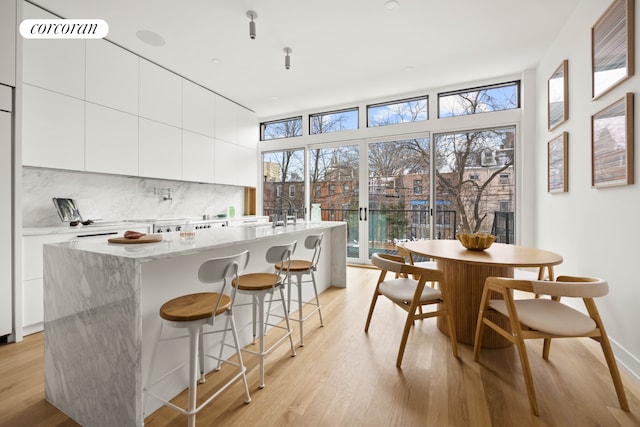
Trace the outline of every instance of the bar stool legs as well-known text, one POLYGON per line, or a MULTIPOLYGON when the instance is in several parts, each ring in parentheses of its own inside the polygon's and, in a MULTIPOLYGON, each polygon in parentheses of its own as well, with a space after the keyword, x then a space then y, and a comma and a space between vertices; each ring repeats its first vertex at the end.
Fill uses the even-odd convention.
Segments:
MULTIPOLYGON (((246 349, 242 350, 260 358, 260 377, 259 388, 265 388, 265 357, 276 347, 287 338, 290 343, 292 357, 296 355, 287 310, 287 306, 283 288, 289 276, 288 268, 274 268, 274 272, 255 273, 245 274, 232 281, 235 292, 251 295, 252 316, 253 337, 254 345, 259 338, 259 346, 257 351, 246 349), (267 327, 283 330, 286 332, 267 348, 265 348, 265 334, 267 327), (270 311, 272 302, 276 302, 282 309, 282 317, 270 311), (269 323, 270 316, 284 320, 286 326, 282 326, 278 323, 269 323), (268 308, 265 314, 265 306, 268 302, 268 308), (277 291, 279 296, 275 296, 277 291)), ((295 251, 296 241, 288 244, 269 247, 265 256, 266 262, 273 265, 278 264, 286 265, 290 264, 290 256, 295 251)), ((247 304, 235 304, 236 307, 247 304)))
MULTIPOLYGON (((247 403, 251 401, 246 376, 246 368, 243 362, 236 326, 232 311, 232 298, 223 292, 232 279, 237 282, 240 271, 246 267, 249 257, 249 251, 234 256, 209 259, 200 266, 198 277, 202 283, 213 283, 224 282, 219 292, 206 292, 190 294, 171 299, 161 306, 159 312, 161 320, 157 338, 154 344, 144 389, 144 393, 188 417, 188 427, 195 427, 197 413, 238 380, 242 378, 247 403), (155 387, 182 368, 184 364, 177 366, 154 380, 152 375, 159 344, 164 341, 169 341, 188 338, 188 377, 187 382, 188 390, 187 409, 180 407, 155 392, 155 387), (237 367, 237 372, 198 406, 197 401, 197 384, 206 382, 205 356, 217 361, 216 370, 220 370, 222 362, 237 367), (222 339, 219 343, 220 350, 217 356, 205 353, 204 337, 211 334, 222 334, 222 339), (165 326, 178 329, 186 330, 187 335, 161 337, 165 326), (232 347, 238 357, 238 362, 223 359, 223 351, 226 346, 232 347), (224 326, 220 329, 204 330, 205 326, 217 327, 216 318, 225 316, 224 326), (234 345, 226 344, 227 332, 231 332, 234 345)), ((180 381, 175 380, 168 384, 170 389, 184 386, 184 378, 180 381)))

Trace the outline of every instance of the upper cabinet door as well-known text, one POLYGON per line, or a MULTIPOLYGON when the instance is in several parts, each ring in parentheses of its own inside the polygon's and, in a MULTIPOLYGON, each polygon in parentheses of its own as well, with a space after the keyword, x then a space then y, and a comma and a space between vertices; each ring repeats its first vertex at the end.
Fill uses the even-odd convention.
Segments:
POLYGON ((254 148, 257 146, 259 137, 259 127, 254 113, 244 108, 240 107, 238 109, 238 144, 244 147, 250 148, 254 148))
POLYGON ((86 51, 86 100, 98 104, 133 114, 138 114, 138 57, 130 52, 102 39, 87 40, 86 51))
POLYGON ((238 105, 230 101, 223 97, 216 95, 215 126, 215 138, 221 140, 237 144, 238 142, 238 105))
MULTIPOLYGON (((85 90, 85 40, 81 39, 23 39, 23 82, 75 97, 84 100, 85 90)), ((30 3, 24 2, 24 19, 38 18, 49 19, 57 19, 57 17, 31 5, 30 3)))
POLYGON ((212 92, 187 80, 183 79, 183 101, 182 105, 183 111, 182 115, 183 121, 182 127, 187 130, 211 137, 214 137, 215 107, 215 99, 216 95, 212 92))
MULTIPOLYGON (((238 182, 239 169, 238 160, 238 146, 224 141, 216 140, 214 150, 214 172, 215 184, 241 185, 238 182)), ((241 170, 245 170, 243 165, 241 170)))
POLYGON ((0 3, 0 83, 15 87, 16 39, 16 0, 2 0, 0 3))
POLYGON ((238 181, 236 185, 242 185, 248 187, 257 187, 258 179, 257 181, 258 173, 258 158, 257 147, 250 148, 246 148, 242 146, 237 146, 238 160, 238 171, 242 171, 237 176, 238 181))
POLYGON ((139 175, 145 177, 168 179, 182 180, 182 133, 181 129, 153 121, 139 118, 139 175))
POLYGON ((184 130, 182 132, 182 180, 209 183, 214 183, 214 138, 184 130))
POLYGON ((85 102, 81 100, 54 92, 25 84, 23 90, 22 154, 23 165, 83 171, 85 155, 84 134, 84 120, 85 102))
POLYGON ((146 60, 140 58, 139 63, 139 116, 157 121, 177 127, 182 127, 182 78, 177 75, 146 60))
POLYGON ((86 103, 86 171, 108 173, 138 176, 138 116, 90 103, 86 103))

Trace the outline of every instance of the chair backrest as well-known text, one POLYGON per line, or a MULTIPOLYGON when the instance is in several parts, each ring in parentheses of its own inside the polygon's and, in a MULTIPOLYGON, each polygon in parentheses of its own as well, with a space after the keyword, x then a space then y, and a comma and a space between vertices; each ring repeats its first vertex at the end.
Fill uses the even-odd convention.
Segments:
MULTIPOLYGON (((224 257, 208 259, 202 263, 198 271, 198 278, 203 283, 223 283, 222 287, 218 293, 224 294, 227 286, 233 279, 238 280, 240 274, 246 267, 248 263, 250 254, 248 250, 238 254, 224 257)), ((213 313, 217 312, 221 299, 219 298, 213 313)))
POLYGON ((383 270, 397 273, 401 273, 404 263, 404 259, 401 257, 387 254, 375 253, 371 256, 371 261, 374 266, 378 267, 383 270))
POLYGON ((293 255, 298 241, 294 241, 288 244, 272 246, 267 251, 265 257, 267 262, 274 265, 274 273, 281 277, 287 277, 290 273, 291 256, 293 255), (283 267, 280 269, 276 269, 274 264, 279 264, 283 267))
POLYGON ((608 294, 608 282, 602 279, 589 277, 569 276, 560 276, 554 281, 531 281, 533 290, 537 294, 541 294, 560 297, 593 298, 603 296, 608 294))
POLYGON ((323 237, 323 233, 319 233, 321 234, 311 235, 307 236, 305 240, 305 249, 313 249, 314 253, 311 262, 311 269, 315 270, 320 256, 321 250, 321 245, 323 237))

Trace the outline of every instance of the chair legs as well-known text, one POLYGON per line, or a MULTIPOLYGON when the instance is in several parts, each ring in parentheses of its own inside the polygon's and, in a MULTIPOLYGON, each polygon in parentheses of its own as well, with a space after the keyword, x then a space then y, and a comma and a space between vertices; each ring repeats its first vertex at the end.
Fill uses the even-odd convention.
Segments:
POLYGON ((288 338, 290 342, 291 352, 292 357, 296 356, 289 320, 283 287, 279 286, 278 288, 280 296, 279 301, 281 304, 286 327, 282 327, 276 324, 272 324, 268 323, 268 319, 271 314, 270 309, 273 298, 273 291, 267 291, 253 292, 253 301, 252 305, 253 319, 253 332, 254 344, 258 343, 258 351, 254 351, 246 349, 243 350, 260 358, 259 366, 260 372, 260 377, 259 388, 265 388, 265 367, 264 360, 267 355, 284 340, 288 338), (286 330, 285 334, 267 348, 265 348, 265 333, 268 325, 276 328, 286 330), (270 292, 272 298, 268 301, 269 309, 265 312, 266 294, 270 292), (256 336, 259 329, 260 335, 256 336))
POLYGON ((154 380, 152 380, 153 369, 160 342, 183 338, 184 336, 163 339, 162 334, 164 322, 160 326, 156 341, 154 343, 146 383, 144 390, 145 394, 156 399, 175 410, 188 417, 188 427, 196 427, 196 414, 240 378, 242 378, 246 397, 245 403, 251 402, 246 375, 246 369, 243 362, 236 326, 232 315, 227 313, 224 329, 207 332, 203 332, 203 328, 206 322, 204 321, 176 322, 175 327, 187 329, 189 346, 188 379, 187 384, 188 388, 187 409, 182 408, 174 404, 152 391, 155 385, 163 381, 176 372, 184 365, 178 366, 154 380), (217 360, 216 370, 220 369, 221 363, 228 363, 235 366, 239 369, 236 374, 198 406, 197 401, 197 384, 205 382, 205 356, 217 360), (220 342, 220 351, 218 357, 204 353, 204 335, 222 332, 223 336, 220 342), (223 349, 226 344, 226 334, 230 331, 234 340, 233 347, 238 357, 238 363, 222 359, 223 349))
MULTIPOLYGON (((324 326, 318 292, 317 289, 314 273, 312 269, 310 272, 300 273, 291 273, 296 275, 296 278, 298 313, 297 319, 292 317, 289 319, 299 323, 300 337, 300 347, 304 347, 304 338, 303 323, 307 320, 317 311, 319 316, 320 326, 324 326), (310 274, 315 298, 315 302, 304 302, 302 294, 302 285, 303 281, 302 278, 303 274, 310 274), (303 306, 308 304, 314 306, 311 312, 307 313, 307 315, 303 317, 303 306)), ((288 283, 288 298, 287 311, 290 312, 291 306, 291 290, 292 284, 290 275, 288 283)))

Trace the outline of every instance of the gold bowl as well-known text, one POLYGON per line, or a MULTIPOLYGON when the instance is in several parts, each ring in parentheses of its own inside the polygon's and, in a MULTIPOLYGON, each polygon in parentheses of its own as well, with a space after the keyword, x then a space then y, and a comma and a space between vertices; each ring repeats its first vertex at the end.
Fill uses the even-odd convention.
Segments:
POLYGON ((478 251, 482 251, 489 248, 496 239, 496 236, 492 235, 488 233, 459 233, 456 237, 466 249, 471 250, 478 251))

